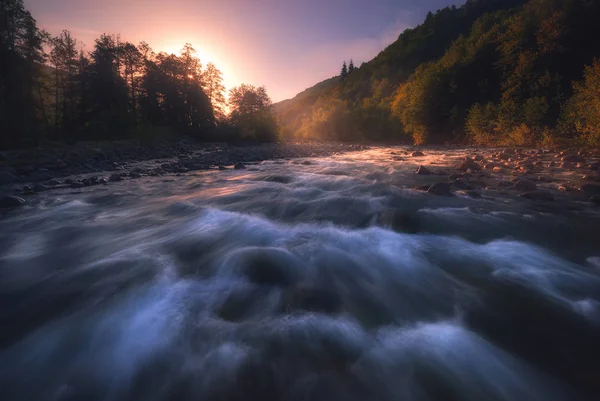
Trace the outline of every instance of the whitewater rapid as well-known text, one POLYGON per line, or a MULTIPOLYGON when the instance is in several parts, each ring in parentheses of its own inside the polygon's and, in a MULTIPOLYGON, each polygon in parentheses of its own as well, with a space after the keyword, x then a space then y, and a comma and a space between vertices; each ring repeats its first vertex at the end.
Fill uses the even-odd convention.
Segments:
MULTIPOLYGON (((413 162, 392 159, 385 148, 328 157, 269 161, 247 166, 245 170, 209 171, 178 176, 150 177, 77 191, 67 189, 49 192, 30 200, 25 208, 0 216, 0 387, 2 400, 469 400, 593 400, 600 396, 600 268, 595 262, 600 255, 598 209, 584 207, 548 210, 516 198, 441 197, 410 189, 424 180, 436 181, 440 177, 415 177, 413 162)), ((459 152, 437 152, 427 161, 434 165, 449 164, 459 152)))

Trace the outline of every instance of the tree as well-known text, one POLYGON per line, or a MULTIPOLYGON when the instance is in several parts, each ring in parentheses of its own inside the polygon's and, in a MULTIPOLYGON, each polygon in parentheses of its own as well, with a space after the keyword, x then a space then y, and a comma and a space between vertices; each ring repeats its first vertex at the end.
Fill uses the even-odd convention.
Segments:
POLYGON ((155 125, 176 127, 180 130, 198 136, 214 127, 214 116, 209 98, 202 88, 202 79, 199 59, 195 55, 193 47, 186 45, 181 56, 171 55, 162 52, 155 56, 151 57, 151 51, 146 51, 145 72, 142 82, 142 93, 140 104, 144 118, 155 125))
POLYGON ((349 64, 348 67, 348 74, 350 74, 354 72, 355 68, 354 64, 352 59, 351 59, 349 64))
POLYGON ((103 34, 100 38, 96 40, 94 49, 91 54, 90 75, 90 103, 93 134, 110 137, 121 136, 126 133, 131 121, 128 117, 128 91, 126 83, 120 74, 120 61, 121 50, 118 37, 103 34))
POLYGON ((591 66, 586 66, 583 81, 573 83, 573 95, 566 104, 563 114, 563 119, 566 125, 575 131, 579 136, 581 141, 587 145, 596 147, 600 147, 600 60, 596 59, 591 66))
POLYGON ((342 79, 345 79, 348 75, 348 68, 345 61, 343 62, 343 66, 341 70, 341 75, 342 79))
POLYGON ((37 92, 36 87, 39 83, 39 73, 45 58, 43 47, 45 33, 37 28, 36 21, 24 7, 22 0, 1 0, 0 5, 0 130, 3 134, 0 138, 0 146, 12 143, 21 138, 21 134, 32 135, 39 120, 41 99, 33 94, 37 92))
POLYGON ((77 41, 74 39, 69 31, 65 30, 50 40, 51 50, 49 59, 53 68, 54 82, 54 124, 56 128, 62 127, 71 130, 77 115, 78 77, 79 56, 77 48, 77 41))
POLYGON ((208 97, 213 109, 213 111, 217 120, 223 120, 225 116, 226 101, 225 96, 225 88, 223 84, 223 79, 221 71, 211 62, 207 64, 207 66, 203 73, 203 81, 204 89, 208 97))
POLYGON ((140 79, 143 72, 144 63, 143 56, 139 49, 134 45, 128 42, 126 42, 121 45, 121 55, 123 74, 129 88, 129 107, 133 115, 134 124, 137 125, 138 119, 138 112, 137 114, 140 82, 140 79))
POLYGON ((264 86, 260 87, 256 87, 252 85, 244 84, 239 86, 232 88, 229 93, 230 116, 229 121, 234 127, 238 129, 243 138, 261 141, 274 141, 277 137, 277 125, 272 106, 272 102, 264 86))

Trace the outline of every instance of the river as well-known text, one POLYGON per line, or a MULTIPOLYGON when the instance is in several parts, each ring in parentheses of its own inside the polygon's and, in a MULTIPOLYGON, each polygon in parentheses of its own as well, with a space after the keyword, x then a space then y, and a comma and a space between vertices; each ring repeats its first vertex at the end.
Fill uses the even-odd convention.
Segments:
MULTIPOLYGON (((461 195, 446 197, 415 190, 411 187, 440 180, 440 176, 415 176, 415 162, 392 157, 396 149, 379 148, 329 157, 266 161, 238 170, 196 172, 179 176, 147 177, 78 190, 62 189, 38 195, 23 208, 0 217, 0 384, 2 400, 396 400, 409 401, 562 400, 568 401, 600 399, 600 210, 582 203, 534 202, 498 193, 475 198, 461 195)), ((424 161, 433 168, 451 164, 461 150, 431 152, 424 161)))

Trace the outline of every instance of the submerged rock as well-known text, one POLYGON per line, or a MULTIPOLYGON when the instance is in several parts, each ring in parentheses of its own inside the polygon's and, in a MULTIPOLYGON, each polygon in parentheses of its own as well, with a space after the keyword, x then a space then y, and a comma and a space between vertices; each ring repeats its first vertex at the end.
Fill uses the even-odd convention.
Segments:
POLYGON ((419 223, 416 216, 397 210, 393 209, 389 209, 382 212, 378 217, 378 222, 382 227, 390 228, 394 231, 399 232, 404 232, 414 234, 419 231, 419 223))
POLYGON ((25 204, 25 200, 19 197, 13 196, 3 196, 5 197, 0 197, 0 208, 12 208, 21 206, 25 204))
POLYGON ((429 188, 427 192, 435 195, 442 196, 450 196, 454 195, 452 193, 450 184, 446 183, 436 183, 429 187, 429 188))
POLYGON ((541 201, 552 201, 554 200, 554 196, 550 193, 545 191, 540 190, 536 190, 536 191, 527 192, 520 195, 520 197, 532 200, 541 201))
POLYGON ((43 184, 38 183, 33 186, 33 191, 38 192, 43 192, 51 189, 52 188, 43 184))
POLYGON ((412 157, 421 157, 426 155, 422 152, 420 151, 416 151, 411 154, 412 157))
POLYGON ((244 169, 246 168, 245 164, 241 162, 237 162, 236 164, 235 162, 234 169, 238 170, 240 169, 244 169))
POLYGON ((533 181, 525 179, 522 179, 518 181, 511 187, 511 189, 521 191, 527 191, 529 192, 537 190, 537 186, 533 181))
POLYGON ((122 177, 118 174, 115 173, 110 176, 109 181, 114 182, 123 180, 122 179, 122 177))
POLYGON ((17 181, 17 177, 14 175, 10 173, 4 171, 0 171, 0 185, 4 185, 13 183, 17 181))

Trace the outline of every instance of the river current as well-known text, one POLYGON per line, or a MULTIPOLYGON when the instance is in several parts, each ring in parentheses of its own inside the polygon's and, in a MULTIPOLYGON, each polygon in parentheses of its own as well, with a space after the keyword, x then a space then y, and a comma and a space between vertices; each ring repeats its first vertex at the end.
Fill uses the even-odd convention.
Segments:
MULTIPOLYGON (((392 157, 392 149, 375 149, 329 157, 266 161, 238 170, 196 172, 179 176, 147 177, 78 190, 64 189, 37 195, 23 208, 0 216, 0 399, 8 401, 35 400, 332 400, 467 401, 600 400, 600 209, 579 205, 554 208, 509 196, 436 196, 410 188, 447 179, 442 176, 415 176, 416 161, 392 157)), ((432 151, 423 161, 432 167, 450 165, 463 151, 432 151)))

